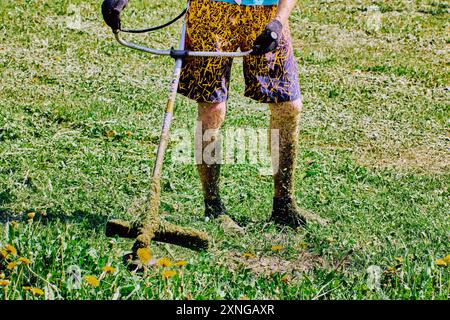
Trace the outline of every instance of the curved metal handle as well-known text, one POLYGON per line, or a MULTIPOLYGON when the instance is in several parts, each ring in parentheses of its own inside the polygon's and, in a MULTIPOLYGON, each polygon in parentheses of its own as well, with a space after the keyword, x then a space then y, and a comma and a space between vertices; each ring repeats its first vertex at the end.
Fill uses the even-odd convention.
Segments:
POLYGON ((115 35, 115 39, 123 46, 153 54, 158 55, 170 55, 170 50, 163 50, 153 49, 139 45, 136 44, 131 42, 128 42, 124 40, 119 36, 119 32, 115 32, 114 35, 115 35))
MULTIPOLYGON (((236 58, 243 57, 247 56, 251 54, 252 50, 241 52, 217 52, 195 51, 186 51, 187 56, 196 57, 231 57, 236 58)), ((130 42, 123 40, 120 36, 118 31, 114 33, 116 39, 121 45, 137 50, 157 55, 162 55, 167 56, 171 55, 171 50, 162 50, 154 49, 143 46, 130 42)))

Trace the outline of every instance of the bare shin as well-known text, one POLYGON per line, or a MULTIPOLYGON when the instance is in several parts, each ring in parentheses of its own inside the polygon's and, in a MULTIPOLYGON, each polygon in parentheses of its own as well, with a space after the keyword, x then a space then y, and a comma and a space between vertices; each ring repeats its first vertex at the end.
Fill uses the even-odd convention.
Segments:
POLYGON ((220 200, 219 188, 220 172, 220 149, 219 130, 225 118, 226 112, 226 102, 220 103, 200 103, 198 107, 198 121, 196 135, 196 157, 197 169, 199 173, 202 185, 205 200, 220 200))

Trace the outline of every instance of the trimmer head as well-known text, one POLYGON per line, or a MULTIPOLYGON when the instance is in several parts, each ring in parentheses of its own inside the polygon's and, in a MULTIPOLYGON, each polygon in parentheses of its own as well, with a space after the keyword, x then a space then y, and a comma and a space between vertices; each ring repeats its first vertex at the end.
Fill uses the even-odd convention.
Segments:
MULTIPOLYGON (((189 228, 183 228, 166 222, 161 221, 156 232, 152 240, 176 245, 199 251, 207 250, 209 245, 208 236, 206 233, 189 228)), ((119 236, 120 238, 136 239, 143 225, 141 223, 133 224, 127 221, 119 220, 112 220, 107 222, 106 229, 106 236, 111 237, 119 236)))

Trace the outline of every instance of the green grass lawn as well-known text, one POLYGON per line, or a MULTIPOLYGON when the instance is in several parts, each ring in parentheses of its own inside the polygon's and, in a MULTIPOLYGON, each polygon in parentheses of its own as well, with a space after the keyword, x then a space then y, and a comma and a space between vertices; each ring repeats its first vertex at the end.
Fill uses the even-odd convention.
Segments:
MULTIPOLYGON (((100 17, 99 1, 74 1, 0 0, 0 250, 0 299, 422 299, 448 299, 450 295, 449 267, 439 260, 450 254, 449 188, 449 3, 441 0, 389 1, 322 1, 300 0, 291 22, 304 99, 296 193, 300 206, 330 221, 326 227, 314 223, 299 231, 281 230, 267 222, 271 211, 272 187, 271 177, 259 175, 257 165, 226 165, 223 170, 223 197, 231 214, 245 227, 246 236, 228 236, 216 222, 204 222, 201 189, 194 165, 172 161, 170 143, 163 174, 161 212, 168 221, 206 231, 212 237, 211 251, 200 253, 156 242, 150 248, 153 257, 187 261, 187 266, 153 266, 143 275, 129 273, 121 261, 122 255, 130 251, 132 240, 105 238, 104 228, 109 218, 131 219, 148 191, 153 161, 173 63, 170 58, 159 58, 118 46, 100 17), (100 279, 98 286, 91 286, 85 278, 90 275, 100 279), (178 274, 166 280, 161 272, 174 269, 178 274), (117 269, 112 272, 102 271, 107 264, 117 269), (372 278, 379 274, 379 287, 372 278), (28 213, 36 213, 31 221, 28 213)), ((226 128, 267 128, 269 109, 243 97, 242 62, 236 60, 226 128)), ((124 24, 137 28, 159 23, 180 12, 185 1, 167 0, 149 1, 133 0, 125 11, 124 24)), ((195 128, 196 104, 180 96, 175 110, 174 129, 195 128)), ((179 24, 147 36, 130 36, 137 41, 163 48, 177 43, 179 24)))

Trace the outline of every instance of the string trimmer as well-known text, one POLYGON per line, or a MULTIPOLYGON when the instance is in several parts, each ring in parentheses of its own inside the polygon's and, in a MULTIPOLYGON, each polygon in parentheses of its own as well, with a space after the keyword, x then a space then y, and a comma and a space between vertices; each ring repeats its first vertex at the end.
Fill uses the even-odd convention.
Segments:
POLYGON ((126 30, 122 29, 114 31, 115 39, 123 46, 156 55, 167 56, 171 56, 175 61, 173 76, 170 86, 168 100, 164 115, 159 144, 153 171, 149 196, 148 195, 149 206, 145 213, 142 221, 134 223, 118 220, 108 221, 106 229, 106 235, 111 237, 116 236, 127 238, 136 238, 132 253, 126 256, 127 263, 134 265, 138 263, 138 250, 148 247, 151 241, 157 241, 174 244, 196 250, 206 250, 208 247, 208 235, 199 231, 176 226, 160 219, 159 213, 160 197, 160 180, 164 157, 168 142, 170 126, 173 118, 173 113, 181 71, 183 59, 187 57, 243 57, 249 55, 252 51, 240 52, 205 52, 185 50, 186 26, 184 22, 181 32, 181 37, 178 49, 160 50, 147 47, 123 40, 120 36, 120 32, 137 33, 144 33, 164 28, 182 18, 189 9, 189 1, 187 7, 179 16, 162 25, 145 29, 137 30, 126 30))

